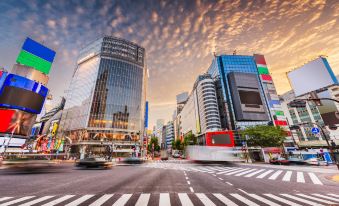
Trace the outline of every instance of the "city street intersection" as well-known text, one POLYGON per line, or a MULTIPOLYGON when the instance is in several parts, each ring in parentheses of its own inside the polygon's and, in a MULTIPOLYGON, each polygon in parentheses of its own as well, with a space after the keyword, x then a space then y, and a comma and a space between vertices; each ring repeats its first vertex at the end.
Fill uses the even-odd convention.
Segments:
POLYGON ((183 160, 170 160, 166 161, 156 160, 139 165, 132 165, 118 164, 110 170, 77 170, 72 163, 62 163, 50 173, 28 174, 14 174, 6 173, 6 170, 0 170, 0 205, 47 205, 132 205, 239 205, 334 205, 339 204, 339 183, 328 179, 338 173, 334 168, 310 166, 281 166, 258 164, 198 164, 183 160))

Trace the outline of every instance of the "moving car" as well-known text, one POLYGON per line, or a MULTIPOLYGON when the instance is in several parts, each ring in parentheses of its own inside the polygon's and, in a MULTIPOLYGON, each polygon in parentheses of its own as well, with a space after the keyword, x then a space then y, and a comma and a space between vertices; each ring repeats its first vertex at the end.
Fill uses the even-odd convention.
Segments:
POLYGON ((289 160, 286 159, 281 157, 277 157, 279 158, 274 158, 270 159, 270 163, 272 164, 281 165, 287 165, 289 164, 289 160))
POLYGON ((175 158, 180 158, 180 156, 181 156, 179 151, 177 149, 173 154, 172 156, 175 158))
POLYGON ((289 163, 293 164, 302 165, 306 164, 305 160, 301 159, 302 158, 293 157, 289 157, 288 159, 289 163))
POLYGON ((328 162, 320 159, 318 158, 311 158, 306 160, 305 159, 306 164, 311 165, 324 166, 328 166, 328 162))
POLYGON ((112 167, 113 165, 112 161, 108 160, 104 159, 106 158, 92 157, 88 157, 90 158, 86 158, 76 161, 76 167, 87 168, 103 168, 107 169, 112 167))
POLYGON ((2 160, 0 166, 3 168, 5 172, 14 173, 37 173, 50 172, 54 172, 57 167, 57 162, 46 159, 34 159, 34 157, 16 157, 18 158, 14 158, 6 160, 2 160))

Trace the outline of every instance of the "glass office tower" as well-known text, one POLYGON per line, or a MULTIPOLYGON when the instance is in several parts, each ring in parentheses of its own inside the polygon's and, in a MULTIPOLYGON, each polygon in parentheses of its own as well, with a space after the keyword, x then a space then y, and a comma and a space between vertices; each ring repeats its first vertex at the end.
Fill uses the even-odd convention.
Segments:
MULTIPOLYGON (((93 42, 81 50, 77 64, 68 92, 65 108, 63 112, 60 127, 59 134, 71 138, 73 143, 81 142, 82 144, 87 141, 92 142, 98 141, 109 144, 139 145, 139 138, 143 134, 144 126, 145 84, 146 84, 145 53, 145 49, 131 42, 110 36, 106 36, 93 42)), ((126 147, 127 151, 131 148, 126 147)))

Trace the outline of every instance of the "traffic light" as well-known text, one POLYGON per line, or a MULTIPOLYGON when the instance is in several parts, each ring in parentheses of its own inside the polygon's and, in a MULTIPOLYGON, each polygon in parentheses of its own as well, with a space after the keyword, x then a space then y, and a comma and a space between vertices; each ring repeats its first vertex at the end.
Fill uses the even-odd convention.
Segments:
POLYGON ((306 106, 306 101, 304 100, 294 100, 289 103, 288 104, 289 107, 300 108, 305 108, 306 106))

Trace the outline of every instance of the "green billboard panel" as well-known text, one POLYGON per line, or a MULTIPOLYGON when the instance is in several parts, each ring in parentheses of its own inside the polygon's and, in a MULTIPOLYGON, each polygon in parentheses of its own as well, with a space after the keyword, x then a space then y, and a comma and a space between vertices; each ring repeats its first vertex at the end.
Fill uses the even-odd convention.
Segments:
POLYGON ((22 49, 16 61, 21 64, 31 67, 35 68, 36 70, 40 71, 45 74, 49 74, 51 67, 52 63, 49 62, 30 53, 23 50, 22 49))
POLYGON ((269 72, 267 68, 268 67, 260 67, 259 65, 258 70, 259 74, 269 74, 269 72))
POLYGON ((278 116, 284 116, 284 112, 282 111, 275 111, 275 114, 278 116))

